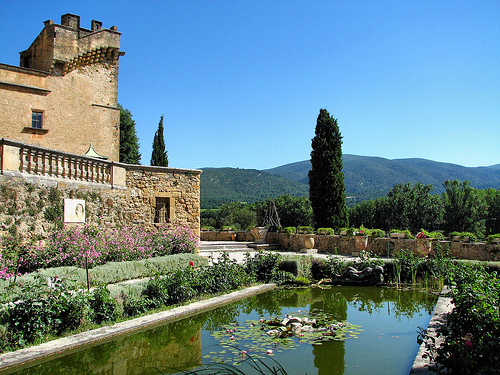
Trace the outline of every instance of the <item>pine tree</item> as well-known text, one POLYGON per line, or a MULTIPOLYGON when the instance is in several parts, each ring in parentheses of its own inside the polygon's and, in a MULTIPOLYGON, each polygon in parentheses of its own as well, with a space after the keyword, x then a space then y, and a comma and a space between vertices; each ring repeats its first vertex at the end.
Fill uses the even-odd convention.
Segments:
POLYGON ((119 161, 123 163, 134 164, 140 164, 141 155, 139 151, 139 141, 137 135, 136 136, 135 122, 132 118, 131 112, 127 109, 125 109, 120 105, 117 106, 120 108, 120 138, 119 157, 119 161))
POLYGON ((158 128, 155 134, 152 146, 152 150, 151 163, 152 166, 157 166, 168 167, 168 159, 167 152, 165 149, 165 145, 163 133, 164 128, 163 127, 163 115, 162 115, 159 123, 158 128))
POLYGON ((311 169, 309 173, 309 192, 310 200, 313 210, 314 219, 316 227, 329 227, 337 230, 342 227, 348 227, 349 223, 348 217, 348 213, 345 201, 345 193, 344 176, 342 172, 343 165, 342 160, 342 139, 336 119, 331 116, 326 109, 320 109, 315 130, 315 136, 312 140, 311 165, 311 169))

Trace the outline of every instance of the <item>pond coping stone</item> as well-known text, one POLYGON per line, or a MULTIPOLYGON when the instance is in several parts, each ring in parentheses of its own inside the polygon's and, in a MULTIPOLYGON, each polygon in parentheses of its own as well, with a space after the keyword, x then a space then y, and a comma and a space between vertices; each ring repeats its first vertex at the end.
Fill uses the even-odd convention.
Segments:
POLYGON ((96 345, 111 341, 120 335, 134 333, 140 331, 146 330, 170 321, 176 320, 208 310, 276 288, 276 284, 263 284, 250 287, 223 295, 214 297, 204 300, 191 303, 187 305, 129 320, 112 325, 53 340, 39 345, 21 349, 16 351, 5 353, 0 355, 0 372, 4 371, 15 366, 28 364, 37 360, 51 358, 61 357, 67 355, 69 351, 76 351, 86 345, 96 345))
POLYGON ((449 294, 451 290, 448 286, 444 286, 437 301, 431 318, 428 325, 425 341, 420 346, 419 350, 413 364, 410 374, 413 375, 435 374, 436 372, 431 370, 436 368, 436 363, 430 361, 429 357, 425 358, 423 357, 426 352, 426 347, 425 342, 431 337, 435 339, 436 348, 438 347, 443 343, 444 339, 443 337, 437 337, 437 331, 446 323, 447 315, 452 312, 454 305, 449 294))

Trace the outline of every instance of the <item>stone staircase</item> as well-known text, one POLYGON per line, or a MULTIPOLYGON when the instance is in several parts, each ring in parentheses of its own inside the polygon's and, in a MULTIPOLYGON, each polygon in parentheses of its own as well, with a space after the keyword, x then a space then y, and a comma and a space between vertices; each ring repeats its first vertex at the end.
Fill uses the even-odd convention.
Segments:
POLYGON ((200 251, 198 255, 209 258, 213 261, 218 259, 221 254, 227 253, 230 259, 234 259, 239 263, 243 262, 246 253, 255 253, 257 249, 268 250, 279 250, 279 246, 268 244, 263 244, 256 249, 253 243, 254 242, 218 241, 201 241, 199 249, 200 251))
POLYGON ((250 242, 223 241, 201 241, 199 249, 200 249, 200 253, 207 252, 233 252, 237 251, 246 252, 251 250, 247 246, 252 243, 250 242))

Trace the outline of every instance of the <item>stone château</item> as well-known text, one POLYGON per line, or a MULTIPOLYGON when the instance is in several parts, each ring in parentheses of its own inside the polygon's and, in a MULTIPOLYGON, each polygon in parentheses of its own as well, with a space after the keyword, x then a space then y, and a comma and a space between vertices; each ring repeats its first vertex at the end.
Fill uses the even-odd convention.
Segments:
POLYGON ((64 198, 86 199, 86 221, 124 225, 136 224, 150 226, 164 223, 190 225, 199 235, 200 193, 200 170, 142 166, 119 163, 119 132, 120 110, 117 103, 119 59, 125 54, 120 49, 120 33, 115 25, 106 30, 99 21, 92 20, 89 30, 80 26, 80 16, 66 13, 58 25, 51 20, 45 21, 43 29, 28 49, 20 53, 20 67, 0 63, 0 204, 5 208, 0 210, 1 234, 15 234, 23 237, 44 236, 52 225, 46 214, 47 209, 59 209, 64 198))

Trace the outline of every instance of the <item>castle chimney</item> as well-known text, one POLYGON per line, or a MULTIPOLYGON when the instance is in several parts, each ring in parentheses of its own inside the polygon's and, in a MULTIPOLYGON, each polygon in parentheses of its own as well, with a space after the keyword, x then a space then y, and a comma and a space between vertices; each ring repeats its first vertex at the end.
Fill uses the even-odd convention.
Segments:
POLYGON ((78 29, 80 28, 80 16, 68 13, 69 14, 62 15, 61 18, 61 25, 71 27, 69 28, 78 29))
POLYGON ((96 31, 100 30, 102 27, 102 22, 96 20, 92 20, 91 23, 91 30, 95 32, 96 31))

